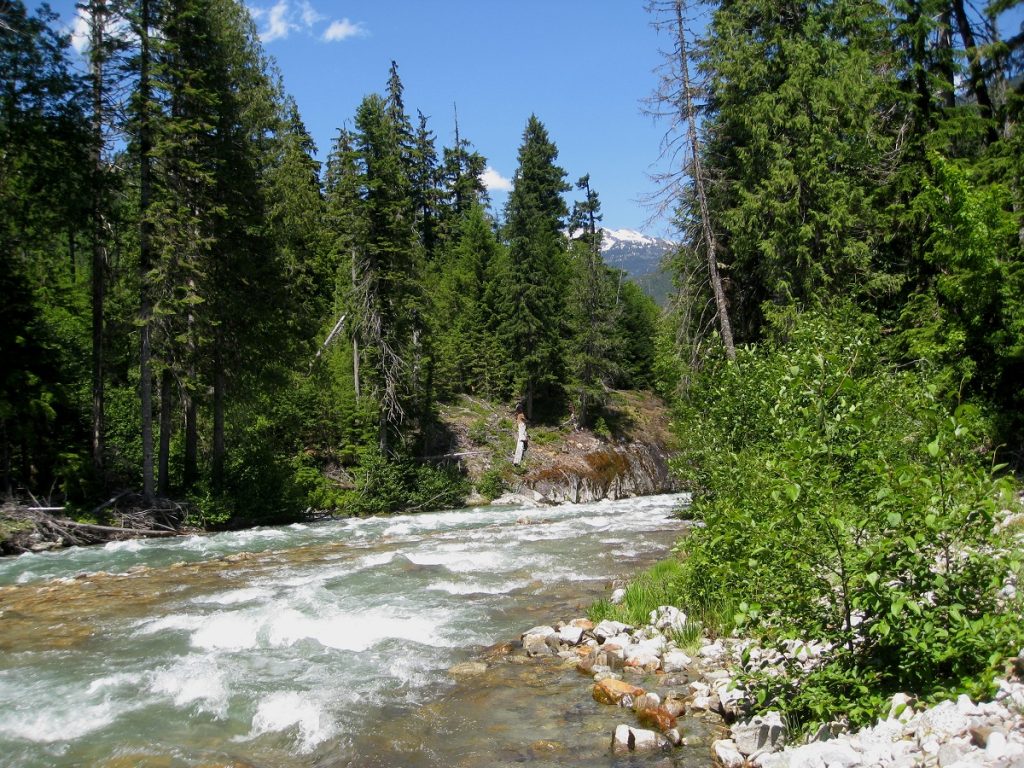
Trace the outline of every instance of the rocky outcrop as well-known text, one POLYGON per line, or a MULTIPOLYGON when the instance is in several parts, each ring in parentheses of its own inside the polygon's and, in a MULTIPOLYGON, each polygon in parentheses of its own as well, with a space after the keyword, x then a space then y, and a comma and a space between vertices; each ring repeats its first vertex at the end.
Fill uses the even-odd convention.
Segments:
POLYGON ((585 503, 605 499, 614 500, 628 497, 670 492, 677 490, 669 471, 668 457, 662 448, 654 444, 634 442, 625 444, 604 444, 586 453, 558 455, 555 459, 527 472, 513 488, 514 493, 547 503, 585 503))

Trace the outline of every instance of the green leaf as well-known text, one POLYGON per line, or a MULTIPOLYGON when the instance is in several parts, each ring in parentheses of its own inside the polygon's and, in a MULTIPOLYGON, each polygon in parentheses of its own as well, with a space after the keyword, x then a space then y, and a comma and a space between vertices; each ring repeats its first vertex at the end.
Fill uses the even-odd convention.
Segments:
POLYGON ((930 456, 934 458, 938 457, 939 451, 939 440, 937 436, 932 442, 927 445, 927 450, 930 456))

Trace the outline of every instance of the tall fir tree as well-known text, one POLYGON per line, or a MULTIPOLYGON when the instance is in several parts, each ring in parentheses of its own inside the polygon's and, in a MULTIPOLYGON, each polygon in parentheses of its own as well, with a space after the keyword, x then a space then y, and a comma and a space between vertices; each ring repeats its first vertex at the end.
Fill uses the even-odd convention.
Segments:
POLYGON ((533 417, 535 397, 560 397, 559 387, 563 372, 563 331, 565 324, 565 298, 561 291, 567 274, 564 227, 567 210, 562 194, 569 189, 563 169, 556 164, 558 151, 540 120, 531 114, 524 131, 511 193, 506 206, 504 236, 508 244, 507 261, 500 277, 498 334, 506 359, 506 377, 515 392, 524 399, 528 419, 533 417))

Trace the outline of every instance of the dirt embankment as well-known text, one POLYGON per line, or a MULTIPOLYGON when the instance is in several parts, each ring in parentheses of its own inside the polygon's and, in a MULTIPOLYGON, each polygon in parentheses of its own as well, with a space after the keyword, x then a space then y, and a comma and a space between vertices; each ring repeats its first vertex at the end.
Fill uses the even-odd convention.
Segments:
POLYGON ((529 446, 522 466, 512 466, 516 435, 512 409, 467 396, 443 409, 441 416, 449 438, 444 455, 459 461, 483 499, 509 492, 540 502, 580 502, 671 491, 675 489, 668 468, 668 459, 674 449, 674 439, 669 428, 670 414, 665 404, 650 392, 612 391, 607 406, 591 428, 579 429, 571 420, 560 424, 530 424, 529 446))

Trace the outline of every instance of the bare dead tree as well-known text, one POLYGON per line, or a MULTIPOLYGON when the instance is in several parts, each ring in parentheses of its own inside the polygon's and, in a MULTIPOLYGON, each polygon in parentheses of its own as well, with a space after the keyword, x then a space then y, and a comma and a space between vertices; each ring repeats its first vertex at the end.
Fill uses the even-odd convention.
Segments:
POLYGON ((669 124, 663 139, 660 159, 667 163, 667 171, 653 175, 661 190, 654 199, 657 214, 663 214, 693 204, 687 201, 690 188, 697 203, 695 242, 699 243, 705 253, 709 281, 715 304, 718 328, 727 357, 735 360, 735 350, 729 313, 718 262, 718 245, 711 219, 707 193, 707 178, 701 162, 700 139, 697 126, 698 110, 694 97, 699 91, 691 79, 686 0, 651 0, 646 7, 655 17, 654 26, 660 31, 666 31, 671 35, 672 49, 664 53, 665 63, 662 68, 659 88, 651 98, 648 113, 659 118, 668 118, 669 124))

